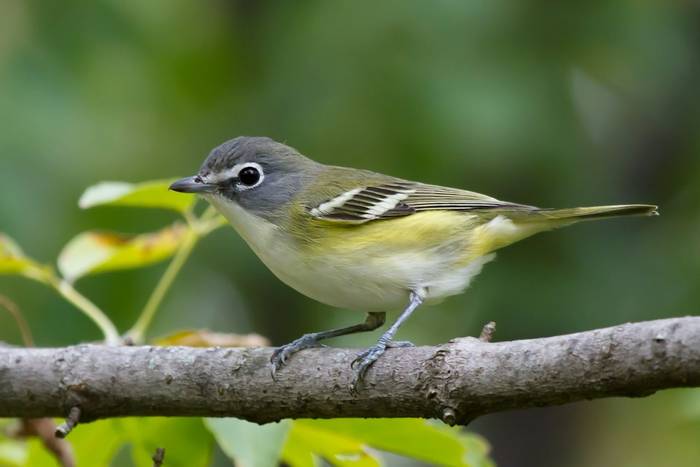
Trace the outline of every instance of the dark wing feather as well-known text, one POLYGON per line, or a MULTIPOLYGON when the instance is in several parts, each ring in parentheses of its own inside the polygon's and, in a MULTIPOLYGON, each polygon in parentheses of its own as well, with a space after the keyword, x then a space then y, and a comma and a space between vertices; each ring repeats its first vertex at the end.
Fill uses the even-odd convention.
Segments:
POLYGON ((445 187, 409 182, 397 181, 378 185, 358 187, 341 193, 310 208, 309 211, 313 217, 330 221, 350 223, 364 223, 369 221, 407 216, 417 212, 438 210, 455 211, 478 211, 499 209, 522 210, 535 209, 530 206, 504 202, 488 196, 473 192, 445 187))

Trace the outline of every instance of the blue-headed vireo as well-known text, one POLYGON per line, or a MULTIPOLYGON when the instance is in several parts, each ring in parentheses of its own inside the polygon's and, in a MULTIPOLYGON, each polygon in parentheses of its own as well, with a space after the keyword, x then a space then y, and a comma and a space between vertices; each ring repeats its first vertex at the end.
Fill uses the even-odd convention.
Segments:
POLYGON ((483 265, 494 258, 494 251, 536 233, 582 221, 619 216, 657 214, 657 206, 636 204, 558 209, 546 209, 502 201, 475 192, 409 181, 369 171, 320 164, 302 155, 293 148, 264 137, 238 137, 219 146, 210 153, 197 175, 172 183, 171 190, 200 194, 223 214, 268 268, 282 281, 308 297, 332 306, 368 312, 364 323, 344 328, 308 334, 276 350, 272 357, 273 376, 293 353, 314 346, 322 339, 376 329, 384 323, 386 310, 404 309, 398 319, 381 337, 376 345, 359 354, 353 363, 356 368, 355 385, 362 380, 368 369, 393 341, 397 329, 419 305, 463 292, 483 265))

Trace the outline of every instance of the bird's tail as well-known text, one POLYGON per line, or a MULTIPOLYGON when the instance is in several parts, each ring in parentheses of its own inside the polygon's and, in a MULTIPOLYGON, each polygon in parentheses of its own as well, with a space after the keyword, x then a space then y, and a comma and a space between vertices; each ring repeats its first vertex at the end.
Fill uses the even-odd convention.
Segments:
POLYGON ((658 215, 658 207, 654 205, 638 204, 630 204, 628 205, 615 205, 558 209, 541 209, 535 210, 537 214, 548 220, 557 221, 561 221, 564 223, 615 217, 630 216, 653 216, 658 215))
POLYGON ((658 215, 658 206, 635 204, 633 205, 617 205, 560 209, 543 209, 526 206, 501 209, 490 219, 474 231, 472 248, 476 257, 482 255, 518 241, 537 233, 573 224, 582 221, 624 216, 651 216, 658 215))

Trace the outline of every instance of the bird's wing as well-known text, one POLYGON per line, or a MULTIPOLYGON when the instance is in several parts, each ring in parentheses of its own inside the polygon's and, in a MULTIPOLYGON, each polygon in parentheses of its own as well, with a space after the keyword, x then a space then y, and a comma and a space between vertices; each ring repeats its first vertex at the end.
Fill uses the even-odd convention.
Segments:
POLYGON ((529 206, 505 202, 474 192, 439 186, 398 180, 385 183, 358 187, 342 191, 335 196, 309 207, 309 212, 314 218, 343 223, 362 223, 377 220, 408 216, 418 212, 439 210, 448 211, 479 211, 507 209, 512 210, 534 209, 529 206))

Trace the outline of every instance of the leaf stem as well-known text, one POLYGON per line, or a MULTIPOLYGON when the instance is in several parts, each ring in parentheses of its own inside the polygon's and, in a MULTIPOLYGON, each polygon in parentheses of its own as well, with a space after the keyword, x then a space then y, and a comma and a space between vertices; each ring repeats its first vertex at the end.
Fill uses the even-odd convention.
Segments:
POLYGON ((18 326, 23 342, 26 347, 31 347, 34 345, 32 335, 28 324, 17 305, 4 295, 0 295, 0 307, 5 308, 15 320, 18 326))
POLYGON ((47 278, 47 282, 63 297, 79 309, 95 323, 100 329, 104 335, 106 345, 120 345, 122 340, 115 326, 99 307, 77 291, 69 282, 53 275, 47 278))
POLYGON ((192 227, 189 227, 178 250, 149 298, 140 315, 136 322, 127 335, 135 344, 139 344, 143 342, 145 334, 151 323, 165 295, 170 288, 179 272, 186 261, 189 257, 200 236, 192 227))

